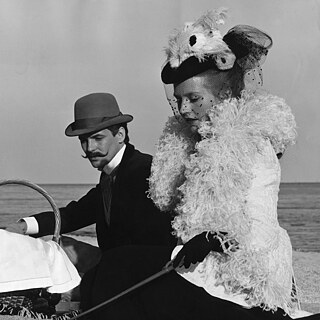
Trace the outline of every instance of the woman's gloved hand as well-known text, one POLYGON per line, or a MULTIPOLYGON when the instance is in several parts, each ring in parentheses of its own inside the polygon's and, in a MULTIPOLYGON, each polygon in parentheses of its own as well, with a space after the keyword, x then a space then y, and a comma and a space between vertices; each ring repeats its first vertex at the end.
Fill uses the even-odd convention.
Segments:
MULTIPOLYGON (((173 264, 174 268, 183 266, 188 269, 192 262, 193 263, 202 262, 208 254, 212 251, 223 253, 223 249, 219 240, 216 233, 204 232, 198 235, 197 235, 184 244, 182 248, 178 253, 174 259, 173 264)), ((226 235, 226 233, 221 232, 221 234, 226 235)))

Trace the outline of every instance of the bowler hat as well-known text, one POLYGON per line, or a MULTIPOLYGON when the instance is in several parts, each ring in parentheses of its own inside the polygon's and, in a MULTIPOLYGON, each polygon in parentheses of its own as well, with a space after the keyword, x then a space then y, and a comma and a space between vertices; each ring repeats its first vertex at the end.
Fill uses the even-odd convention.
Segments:
POLYGON ((74 109, 74 115, 75 121, 66 127, 65 134, 68 136, 77 136, 96 132, 105 129, 110 126, 117 124, 130 122, 134 118, 130 115, 121 113, 115 97, 109 93, 93 93, 80 98, 75 102, 74 109))

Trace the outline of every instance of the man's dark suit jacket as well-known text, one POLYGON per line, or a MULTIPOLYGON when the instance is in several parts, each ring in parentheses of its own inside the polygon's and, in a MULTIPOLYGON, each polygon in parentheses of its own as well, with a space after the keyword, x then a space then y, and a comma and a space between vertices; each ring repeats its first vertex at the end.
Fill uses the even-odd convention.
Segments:
MULTIPOLYGON (((98 244, 102 251, 115 247, 123 245, 175 245, 175 240, 171 233, 171 216, 167 213, 161 212, 156 208, 151 199, 147 197, 148 183, 152 158, 150 155, 142 153, 135 149, 131 144, 127 144, 123 157, 117 171, 115 182, 113 186, 112 194, 110 220, 110 227, 106 223, 100 184, 97 185, 78 201, 72 201, 65 208, 60 208, 61 220, 61 234, 68 233, 92 224, 96 223, 96 228, 98 244)), ((41 236, 53 233, 54 227, 54 216, 52 212, 45 212, 34 215, 39 225, 39 234, 36 236, 41 236)))

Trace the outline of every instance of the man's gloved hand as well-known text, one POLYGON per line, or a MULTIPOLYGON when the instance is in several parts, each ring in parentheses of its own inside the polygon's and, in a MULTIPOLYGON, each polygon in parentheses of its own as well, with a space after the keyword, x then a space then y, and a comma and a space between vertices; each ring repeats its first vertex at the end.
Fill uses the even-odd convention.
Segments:
MULTIPOLYGON (((184 244, 182 248, 178 253, 174 259, 173 264, 174 269, 179 266, 183 266, 188 269, 192 262, 193 263, 202 262, 208 254, 212 251, 223 253, 223 249, 220 241, 216 237, 216 233, 204 232, 198 235, 197 235, 184 244)), ((226 235, 226 233, 221 232, 221 234, 226 235)))

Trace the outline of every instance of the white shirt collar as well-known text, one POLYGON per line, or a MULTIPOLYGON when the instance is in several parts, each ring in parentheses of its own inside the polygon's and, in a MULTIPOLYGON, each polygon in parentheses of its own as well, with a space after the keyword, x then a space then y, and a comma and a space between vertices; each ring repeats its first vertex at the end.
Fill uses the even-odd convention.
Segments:
POLYGON ((126 144, 124 144, 124 145, 118 152, 111 161, 107 164, 105 166, 102 171, 109 175, 120 163, 122 159, 126 146, 126 144))

